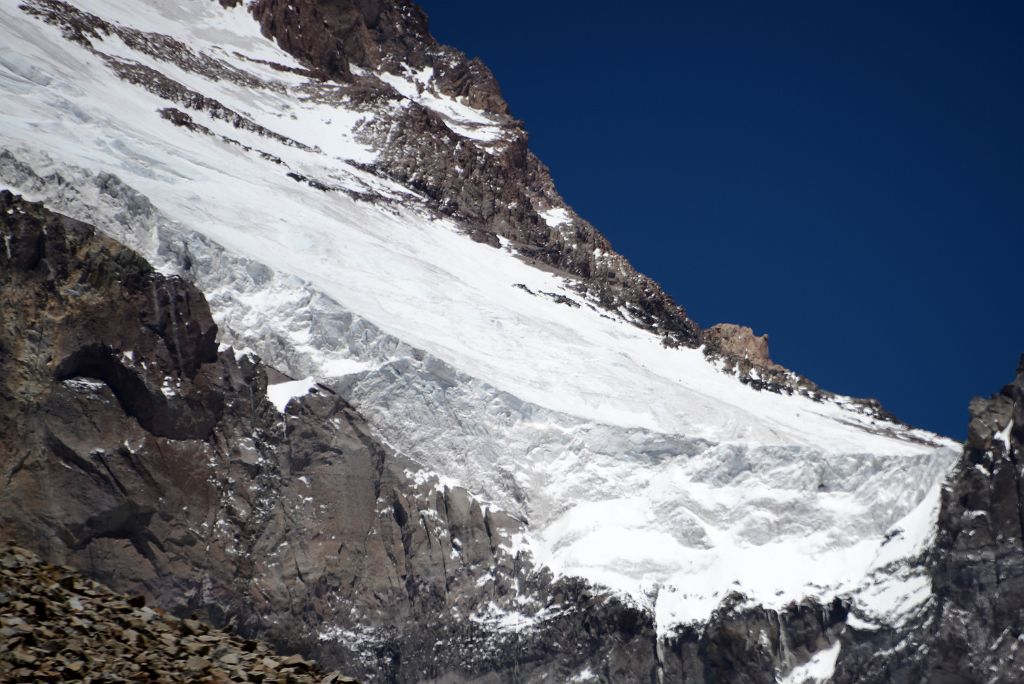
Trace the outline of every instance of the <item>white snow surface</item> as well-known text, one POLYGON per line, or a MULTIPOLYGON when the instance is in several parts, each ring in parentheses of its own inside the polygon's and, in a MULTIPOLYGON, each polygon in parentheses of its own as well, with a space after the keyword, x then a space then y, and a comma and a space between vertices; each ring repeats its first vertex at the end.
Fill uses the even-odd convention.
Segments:
POLYGON ((794 668, 783 678, 779 680, 779 684, 820 684, 831 681, 841 647, 841 642, 837 641, 828 647, 814 654, 808 662, 794 668))
POLYGON ((564 208, 556 207, 541 212, 541 215, 549 227, 555 228, 568 223, 571 221, 571 217, 568 211, 564 208))
POLYGON ((310 392, 316 385, 316 381, 311 376, 303 379, 283 382, 267 386, 267 397, 280 413, 284 413, 289 402, 294 398, 302 397, 310 392))
MULTIPOLYGON (((293 59, 264 38, 243 8, 227 10, 208 0, 89 0, 76 5, 111 21, 173 36, 195 49, 274 85, 263 90, 207 78, 135 52, 115 36, 94 40, 97 49, 145 64, 311 148, 304 150, 244 131, 194 110, 189 112, 198 124, 282 159, 291 169, 385 199, 373 203, 299 184, 258 154, 170 124, 156 113, 170 103, 118 79, 101 59, 18 8, 19 0, 0 0, 0 145, 18 161, 0 158, 0 184, 93 224, 144 253, 160 268, 180 272, 186 251, 193 277, 207 294, 226 343, 255 351, 291 376, 315 378, 331 384, 365 414, 386 443, 494 505, 529 521, 531 552, 558 572, 583 575, 652 606, 661 629, 705 619, 726 595, 735 590, 770 608, 807 596, 830 597, 839 591, 863 591, 872 619, 899 619, 894 611, 931 591, 911 577, 886 590, 875 579, 879 570, 919 552, 934 530, 936 491, 959 447, 947 439, 867 417, 847 401, 825 402, 752 390, 706 361, 700 350, 664 348, 658 337, 587 307, 570 308, 522 290, 573 294, 558 276, 528 266, 509 253, 469 240, 455 224, 400 200, 416 193, 354 166, 377 156, 358 134, 360 123, 387 111, 357 111, 301 98, 302 77, 239 58, 240 54, 296 67, 293 59), (887 531, 898 528, 897 540, 883 543, 887 531)), ((469 144, 496 139, 486 116, 435 92, 428 72, 381 76, 406 96, 439 110, 469 144)), ((568 213, 554 206, 543 217, 556 226, 568 213)))
POLYGON ((492 143, 502 141, 502 128, 487 114, 456 100, 439 94, 431 85, 433 74, 433 68, 428 66, 416 72, 406 66, 405 75, 397 75, 385 72, 378 74, 380 79, 391 86, 403 96, 440 114, 447 127, 454 132, 467 138, 478 141, 492 143))

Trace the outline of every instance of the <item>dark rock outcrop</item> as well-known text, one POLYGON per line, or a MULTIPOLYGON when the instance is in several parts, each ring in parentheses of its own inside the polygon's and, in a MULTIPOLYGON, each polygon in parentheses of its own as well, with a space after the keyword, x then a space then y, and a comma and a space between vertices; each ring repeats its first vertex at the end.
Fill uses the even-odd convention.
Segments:
POLYGON ((935 543, 920 561, 932 578, 933 597, 926 614, 899 629, 849 633, 845 637, 835 681, 839 683, 868 682, 932 682, 940 684, 963 684, 977 682, 1012 682, 1024 680, 1024 540, 1024 489, 1022 485, 1024 430, 1024 360, 1022 356, 1015 380, 990 398, 971 401, 969 432, 964 452, 943 489, 935 543))
POLYGON ((493 74, 479 59, 467 59, 461 52, 438 44, 429 32, 427 14, 414 3, 403 0, 261 0, 250 7, 266 36, 274 38, 282 47, 324 78, 354 81, 351 66, 400 74, 405 67, 416 70, 431 68, 442 93, 465 101, 469 106, 497 115, 506 115, 508 109, 493 74))
POLYGON ((751 328, 727 323, 722 323, 706 329, 704 338, 706 343, 725 355, 746 362, 752 367, 769 367, 778 366, 770 359, 767 335, 756 336, 751 328))
POLYGON ((723 369, 736 375, 744 383, 756 388, 782 393, 791 393, 798 390, 819 400, 826 396, 813 382, 796 374, 773 362, 769 355, 767 335, 756 336, 751 328, 723 322, 703 331, 704 352, 709 359, 721 361, 723 369))
POLYGON ((845 626, 849 607, 838 598, 825 607, 813 600, 792 604, 779 611, 744 607, 744 597, 738 594, 727 598, 705 626, 685 628, 664 643, 665 663, 663 682, 703 683, 726 682, 738 684, 775 684, 780 674, 810 659, 813 654, 829 647, 837 641, 845 626))
POLYGON ((943 494, 932 571, 937 602, 932 644, 926 657, 928 679, 937 682, 983 681, 1017 681, 1024 677, 1024 649, 1019 647, 1024 636, 1024 489, 1021 482, 1024 471, 1024 360, 1022 356, 1015 380, 989 399, 975 399, 970 406, 969 434, 964 454, 943 494))

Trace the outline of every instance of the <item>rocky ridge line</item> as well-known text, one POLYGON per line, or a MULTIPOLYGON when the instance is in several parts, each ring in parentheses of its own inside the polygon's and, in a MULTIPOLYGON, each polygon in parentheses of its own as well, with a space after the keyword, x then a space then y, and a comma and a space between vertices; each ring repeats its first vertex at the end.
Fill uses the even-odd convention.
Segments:
MULTIPOLYGON (((732 333, 722 335, 718 325, 703 331, 657 283, 635 270, 598 230, 568 207, 555 188, 547 167, 529 150, 527 134, 521 122, 511 116, 493 74, 479 61, 434 40, 424 11, 408 0, 329 0, 262 0, 246 5, 266 35, 308 67, 303 97, 376 113, 356 134, 379 153, 377 161, 356 167, 414 190, 431 210, 456 219, 472 239, 498 247, 502 238, 518 259, 564 276, 566 285, 591 306, 659 336, 666 346, 702 347, 710 360, 755 389, 791 394, 796 392, 822 402, 837 397, 811 381, 769 360, 736 353, 732 333), (382 73, 407 78, 417 71, 429 70, 430 80, 416 88, 448 97, 482 112, 501 133, 493 142, 467 137, 436 111, 404 96, 379 77, 382 73), (554 209, 564 217, 555 223, 544 216, 554 209)), ((102 52, 93 41, 114 34, 134 50, 213 80, 233 80, 255 89, 280 88, 277 83, 256 79, 217 58, 194 51, 171 38, 115 25, 60 0, 26 0, 20 8, 62 29, 65 37, 98 54, 118 76, 174 104, 161 112, 168 120, 202 135, 212 134, 178 107, 201 112, 281 144, 305 148, 303 144, 276 133, 147 66, 102 52)), ((287 176, 325 192, 343 192, 364 201, 393 201, 378 190, 356 190, 290 169, 279 157, 223 137, 225 141, 282 167, 287 176)), ((873 418, 898 423, 875 399, 854 399, 849 406, 873 418)), ((238 6, 241 0, 221 0, 220 5, 238 6)), ((282 65, 268 64, 281 70, 292 70, 282 65)))
MULTIPOLYGON (((518 256, 527 262, 563 275, 567 284, 589 303, 661 337, 667 346, 704 347, 705 355, 755 389, 791 394, 797 392, 819 401, 836 397, 806 378, 775 363, 767 355, 767 341, 745 327, 722 323, 703 331, 655 281, 637 271, 600 232, 571 209, 557 191, 547 167, 530 151, 523 123, 513 118, 492 73, 480 60, 437 42, 430 33, 426 12, 408 0, 330 0, 260 0, 248 6, 265 34, 323 78, 338 79, 377 93, 375 99, 403 99, 409 104, 393 118, 370 123, 361 134, 379 150, 381 159, 367 168, 421 192, 436 211, 461 221, 473 239, 499 247, 498 235, 509 242, 518 256), (458 134, 435 111, 382 89, 373 71, 402 76, 427 68, 434 76, 425 87, 485 112, 503 132, 501 140, 487 143, 458 134), (544 216, 553 209, 563 212, 564 220, 553 226, 544 216), (739 337, 744 347, 757 343, 760 352, 752 355, 736 347, 739 337), (350 64, 372 72, 365 75, 350 70, 350 64)), ((900 423, 874 399, 855 399, 852 405, 868 415, 890 422, 900 423)))
POLYGON ((483 63, 437 41, 430 35, 426 14, 413 3, 402 0, 361 3, 350 0, 328 2, 263 0, 249 7, 266 35, 317 73, 377 90, 377 99, 406 100, 372 74, 360 75, 349 70, 348 63, 370 70, 406 77, 412 71, 433 70, 428 88, 488 114, 502 131, 502 139, 490 144, 468 138, 451 129, 437 112, 412 101, 391 120, 371 124, 364 133, 382 155, 372 169, 424 194, 434 209, 461 222, 475 239, 497 246, 497 235, 510 241, 522 259, 566 275, 580 295, 618 316, 622 307, 633 323, 662 335, 668 344, 697 347, 701 342, 699 328, 655 282, 635 271, 598 231, 568 208, 556 191, 548 169, 529 149, 523 123, 511 117, 494 76, 483 63), (541 213, 553 209, 566 210, 567 221, 552 227, 541 213))

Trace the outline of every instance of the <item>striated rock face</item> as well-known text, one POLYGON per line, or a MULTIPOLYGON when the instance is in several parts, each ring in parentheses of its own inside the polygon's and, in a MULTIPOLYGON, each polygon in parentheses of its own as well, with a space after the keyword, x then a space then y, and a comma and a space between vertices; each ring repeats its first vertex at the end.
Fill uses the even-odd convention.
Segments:
POLYGON ((806 662, 816 653, 838 646, 848 613, 848 606, 838 598, 825 607, 812 600, 790 605, 781 611, 744 607, 743 596, 735 595, 728 598, 704 629, 688 628, 662 644, 667 659, 662 681, 692 683, 734 682, 738 684, 776 684, 781 673, 791 671, 793 667, 806 662))
POLYGON ((1024 678, 1024 649, 1020 649, 1020 638, 1024 633, 1024 489, 1022 485, 1024 430, 1024 360, 1022 356, 1015 380, 989 399, 975 399, 970 406, 969 436, 963 457, 944 492, 932 571, 938 600, 932 645, 925 660, 931 682, 992 681, 995 672, 1003 682, 1024 678))
POLYGON ((4 393, 9 400, 41 399, 48 394, 43 385, 89 379, 104 383, 123 411, 153 435, 199 439, 208 436, 224 410, 223 401, 208 373, 199 373, 203 365, 216 360, 216 329, 204 298, 193 287, 154 272, 137 254, 109 241, 95 240, 92 229, 71 219, 45 214, 5 192, 0 196, 0 211, 5 215, 5 304, 22 315, 3 317, 4 393), (144 367, 134 357, 136 352, 150 362, 144 367), (111 308, 110 296, 120 305, 111 308), (173 389, 166 381, 173 376, 173 389))

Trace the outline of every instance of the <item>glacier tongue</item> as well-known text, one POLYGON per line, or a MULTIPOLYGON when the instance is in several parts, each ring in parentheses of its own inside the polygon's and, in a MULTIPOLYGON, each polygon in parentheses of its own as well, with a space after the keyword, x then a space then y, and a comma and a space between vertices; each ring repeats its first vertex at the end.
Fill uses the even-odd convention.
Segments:
MULTIPOLYGON (((557 275, 526 265, 507 243, 498 248, 469 240, 459 225, 419 207, 416 191, 362 168, 377 152, 360 130, 369 120, 385 120, 400 103, 356 104, 341 90, 265 64, 302 68, 264 37, 242 8, 227 10, 212 2, 83 2, 80 6, 110 22, 175 38, 234 77, 215 78, 132 47, 133 34, 100 35, 91 51, 6 0, 0 0, 0 147, 0 183, 100 227, 168 268, 195 279, 207 293, 226 342, 253 350, 292 376, 332 384, 366 415, 387 442, 420 463, 529 522, 533 554, 556 571, 588 577, 653 606, 661 628, 704 619, 733 590, 766 607, 857 588, 893 547, 882 545, 888 530, 916 510, 901 546, 911 556, 930 533, 935 513, 922 525, 920 507, 955 457, 957 445, 942 438, 867 416, 842 399, 826 402, 753 390, 706 360, 700 350, 665 348, 659 338, 587 304, 557 275), (194 127, 173 125, 160 111, 180 104, 162 80, 128 83, 114 71, 145 67, 246 117, 243 127, 201 109, 188 112, 194 127), (295 178, 329 178, 331 192, 295 178), (567 305, 537 293, 554 293, 579 305, 567 305)), ((466 145, 499 136, 464 103, 410 93, 423 104, 443 110, 449 121, 473 122, 466 145)))

